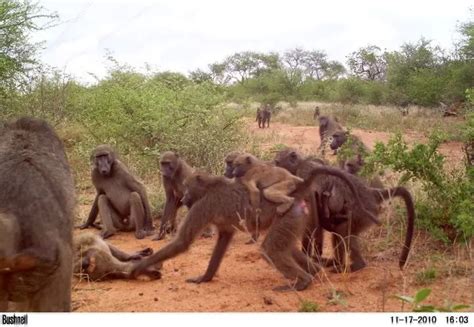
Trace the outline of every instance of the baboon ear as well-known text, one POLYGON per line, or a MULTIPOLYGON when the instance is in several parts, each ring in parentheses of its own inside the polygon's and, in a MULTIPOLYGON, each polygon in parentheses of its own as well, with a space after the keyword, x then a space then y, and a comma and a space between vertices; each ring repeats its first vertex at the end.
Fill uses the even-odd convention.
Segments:
POLYGON ((246 159, 246 163, 249 164, 253 161, 252 160, 250 156, 247 156, 246 159))

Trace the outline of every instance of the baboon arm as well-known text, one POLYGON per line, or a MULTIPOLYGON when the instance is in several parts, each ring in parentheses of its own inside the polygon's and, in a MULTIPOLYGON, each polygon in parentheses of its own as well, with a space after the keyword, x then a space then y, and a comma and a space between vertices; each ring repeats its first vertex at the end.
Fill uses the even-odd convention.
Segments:
POLYGON ((98 203, 99 195, 102 193, 98 192, 97 192, 96 196, 92 205, 92 207, 88 217, 85 223, 79 226, 80 229, 84 229, 93 226, 93 227, 97 227, 95 224, 95 219, 96 221, 99 211, 98 207, 98 203))
POLYGON ((220 231, 216 245, 214 248, 211 258, 206 271, 204 275, 195 278, 191 278, 186 280, 188 282, 198 283, 211 281, 218 269, 222 261, 223 257, 234 234, 233 232, 225 231, 220 231))
POLYGON ((150 204, 149 203, 146 190, 144 185, 135 180, 131 180, 127 186, 132 192, 134 191, 138 193, 139 194, 144 208, 145 218, 144 225, 145 223, 145 229, 151 228, 152 224, 152 220, 150 204))
POLYGON ((174 191, 172 187, 169 183, 165 182, 164 185, 166 197, 166 199, 163 216, 161 220, 160 230, 160 234, 162 231, 163 233, 166 226, 170 220, 173 221, 176 216, 179 203, 179 199, 176 198, 174 191))
POLYGON ((116 258, 121 261, 129 261, 135 258, 134 257, 134 256, 129 254, 122 251, 116 247, 110 244, 107 244, 110 250, 112 255, 116 258))

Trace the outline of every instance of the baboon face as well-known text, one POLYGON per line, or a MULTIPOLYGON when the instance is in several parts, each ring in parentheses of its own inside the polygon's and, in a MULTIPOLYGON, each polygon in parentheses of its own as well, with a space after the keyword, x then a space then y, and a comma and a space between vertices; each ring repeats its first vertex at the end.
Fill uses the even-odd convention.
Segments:
POLYGON ((112 171, 113 166, 115 162, 115 154, 114 150, 110 147, 106 145, 101 145, 96 147, 91 157, 95 169, 103 176, 110 176, 112 171))
POLYGON ((290 173, 295 174, 299 164, 302 159, 298 152, 294 149, 290 148, 288 148, 277 153, 274 160, 275 165, 279 167, 283 168, 289 171, 290 173))
POLYGON ((332 140, 330 144, 330 148, 333 150, 335 150, 337 149, 345 143, 347 139, 347 132, 341 131, 336 131, 332 136, 332 140))
POLYGON ((185 190, 183 198, 182 197, 181 202, 189 208, 191 208, 194 203, 203 197, 206 193, 208 187, 212 184, 210 176, 205 173, 198 172, 192 175, 184 180, 183 185, 184 183, 185 190))
POLYGON ((240 153, 236 151, 232 151, 226 156, 225 161, 225 171, 224 176, 228 178, 232 178, 234 177, 233 173, 234 165, 234 161, 240 154, 240 153))
POLYGON ((242 155, 240 155, 234 160, 233 165, 234 167, 233 172, 233 176, 237 178, 244 176, 251 167, 255 160, 253 156, 246 154, 242 155))
POLYGON ((164 176, 172 178, 178 169, 179 163, 179 156, 173 152, 169 151, 163 153, 160 160, 160 166, 161 174, 164 176))
POLYGON ((356 175, 357 175, 364 163, 362 157, 359 155, 356 156, 358 157, 353 159, 347 160, 344 164, 344 170, 345 170, 351 174, 356 175))

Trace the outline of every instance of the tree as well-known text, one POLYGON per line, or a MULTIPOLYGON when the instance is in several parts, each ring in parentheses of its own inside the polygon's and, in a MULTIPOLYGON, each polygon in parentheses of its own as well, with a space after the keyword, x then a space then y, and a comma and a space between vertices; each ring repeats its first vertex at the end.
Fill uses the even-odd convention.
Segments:
POLYGON ((349 67, 351 71, 354 75, 363 79, 372 80, 384 80, 385 78, 387 66, 386 54, 381 52, 381 50, 378 46, 372 45, 368 45, 367 47, 361 48, 350 55, 347 62, 349 67))
MULTIPOLYGON (((462 39, 459 45, 459 49, 458 53, 462 60, 474 60, 474 19, 465 23, 461 24, 458 31, 462 34, 462 39)), ((471 9, 471 15, 474 16, 474 9, 471 9)))
POLYGON ((0 0, 0 89, 4 91, 8 88, 17 87, 24 81, 24 77, 38 64, 36 56, 41 44, 31 42, 30 37, 31 32, 46 29, 57 19, 57 15, 45 13, 43 8, 36 4, 30 1, 8 0, 0 0))

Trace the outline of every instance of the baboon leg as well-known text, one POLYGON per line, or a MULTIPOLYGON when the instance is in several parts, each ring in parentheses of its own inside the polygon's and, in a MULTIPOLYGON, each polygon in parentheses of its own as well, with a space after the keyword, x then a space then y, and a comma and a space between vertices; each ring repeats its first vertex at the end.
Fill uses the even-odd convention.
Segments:
POLYGON ((275 288, 276 291, 296 290, 300 291, 305 289, 312 283, 312 276, 305 271, 295 260, 294 255, 296 248, 296 243, 298 236, 302 234, 302 231, 296 222, 302 217, 296 217, 288 213, 287 215, 275 220, 267 234, 262 246, 264 258, 272 264, 276 269, 282 273, 284 277, 292 281, 293 285, 285 285, 275 288))
POLYGON ((256 184, 254 182, 250 181, 248 182, 243 182, 244 184, 247 188, 249 192, 250 200, 251 204, 253 207, 254 208, 260 208, 260 191, 256 184))
POLYGON ((323 229, 320 223, 320 217, 322 217, 319 196, 316 192, 309 196, 309 205, 310 212, 309 214, 310 218, 306 226, 302 242, 303 252, 307 255, 315 258, 320 263, 321 259, 323 248, 323 229))
POLYGON ((366 263, 362 256, 360 252, 360 246, 358 237, 355 235, 351 235, 350 240, 350 257, 352 262, 350 266, 350 271, 353 272, 357 271, 366 267, 366 263))
POLYGON ((145 213, 142 200, 138 192, 132 192, 130 195, 130 225, 135 227, 135 237, 138 239, 143 239, 147 234, 144 229, 145 223, 145 213))
POLYGON ((334 272, 343 272, 348 270, 346 266, 348 263, 346 262, 347 256, 347 250, 350 249, 353 240, 349 236, 349 224, 348 222, 342 223, 335 228, 335 233, 332 237, 334 252, 334 272))
POLYGON ((106 195, 100 194, 98 200, 99 214, 103 223, 104 227, 101 233, 101 237, 105 239, 113 235, 117 232, 117 229, 125 229, 125 226, 122 224, 121 219, 118 214, 115 210, 110 204, 108 199, 106 195))
POLYGON ((281 204, 277 208, 277 213, 282 214, 289 210, 293 203, 295 199, 287 195, 287 194, 291 192, 295 189, 295 185, 294 181, 290 180, 291 181, 285 181, 278 183, 272 185, 263 190, 263 194, 267 200, 281 204))
POLYGON ((219 231, 217 243, 214 249, 207 269, 204 275, 193 278, 186 279, 187 282, 196 283, 207 282, 211 281, 217 271, 219 267, 223 257, 233 236, 234 232, 224 231, 219 231))
POLYGON ((319 266, 308 256, 304 254, 301 250, 297 249, 293 249, 292 253, 293 257, 300 267, 306 271, 308 273, 313 276, 320 270, 319 266))

